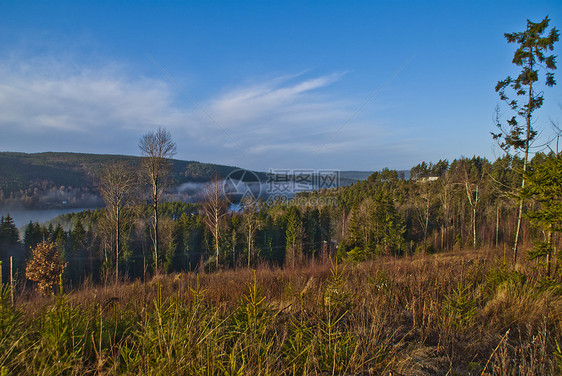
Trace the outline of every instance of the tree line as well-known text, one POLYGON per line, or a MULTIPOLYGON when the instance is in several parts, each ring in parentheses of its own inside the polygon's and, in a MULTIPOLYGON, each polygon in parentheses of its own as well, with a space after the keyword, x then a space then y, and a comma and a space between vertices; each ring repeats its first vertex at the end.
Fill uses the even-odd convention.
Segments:
MULTIPOLYGON (((169 132, 161 128, 142 137, 138 145, 144 158, 138 168, 122 161, 109 164, 99 175, 99 190, 106 204, 104 209, 71 215, 73 228, 65 232, 60 226, 46 228, 30 222, 21 243, 11 217, 2 218, 0 225, 0 256, 15 255, 20 265, 51 250, 58 252, 59 266, 66 267, 65 278, 75 284, 86 278, 100 279, 125 275, 134 278, 152 274, 190 269, 213 270, 243 266, 249 267, 262 262, 288 267, 326 256, 356 262, 383 255, 406 255, 421 252, 453 251, 465 248, 500 247, 511 250, 511 264, 515 267, 520 253, 535 261, 548 277, 558 277, 558 252, 562 227, 562 155, 558 150, 531 156, 530 148, 539 133, 533 127, 533 114, 544 104, 543 92, 539 88, 540 72, 545 74, 544 87, 554 86, 555 55, 548 55, 560 37, 556 27, 548 30, 549 20, 546 16, 540 23, 528 21, 526 31, 505 34, 507 41, 518 45, 512 62, 522 69, 514 79, 510 76, 498 82, 495 89, 514 115, 504 123, 498 111, 496 122, 499 132, 492 136, 507 153, 493 162, 477 156, 433 163, 423 162, 413 167, 407 180, 396 171, 384 169, 351 186, 297 194, 292 201, 259 200, 248 196, 240 204, 240 210, 229 210, 229 198, 218 176, 207 185, 200 203, 165 202, 164 197, 176 148, 169 132)), ((37 278, 31 267, 27 277, 37 278)))
MULTIPOLYGON (((175 272, 185 270, 213 271, 226 268, 251 267, 261 262, 290 268, 322 256, 355 262, 386 255, 409 255, 421 252, 457 251, 465 248, 511 247, 516 236, 519 199, 525 195, 525 214, 519 236, 527 257, 537 259, 537 265, 550 275, 556 275, 562 216, 560 192, 562 188, 562 154, 538 154, 529 162, 527 191, 519 191, 524 160, 508 155, 491 162, 481 157, 463 158, 452 161, 441 160, 435 163, 421 163, 411 169, 411 179, 401 179, 396 171, 384 169, 350 186, 298 194, 293 200, 283 201, 244 199, 236 210, 230 210, 219 179, 208 184, 204 200, 200 203, 158 202, 158 245, 155 249, 155 199, 142 203, 131 199, 107 204, 105 208, 64 215, 73 226, 66 232, 60 224, 44 226, 32 222, 26 227, 21 242, 12 218, 3 217, 0 223, 0 249, 2 260, 14 255, 18 269, 22 270, 32 255, 31 251, 44 241, 52 243, 66 266, 63 279, 75 285, 86 279, 100 280, 126 276, 136 278, 159 272, 175 272)), ((126 180, 119 182, 128 187, 130 182, 126 180)), ((118 174, 123 179, 128 175, 118 174)), ((154 197, 152 188, 149 197, 154 197)))

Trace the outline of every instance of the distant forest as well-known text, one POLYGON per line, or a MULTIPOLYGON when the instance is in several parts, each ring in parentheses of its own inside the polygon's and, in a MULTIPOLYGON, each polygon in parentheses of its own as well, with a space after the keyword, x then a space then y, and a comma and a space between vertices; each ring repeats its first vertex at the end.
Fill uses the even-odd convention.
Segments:
MULTIPOLYGON (((457 159, 451 162, 421 163, 411 169, 409 179, 400 178, 397 171, 386 169, 372 174, 367 179, 348 186, 298 194, 292 200, 244 202, 237 211, 224 209, 214 228, 207 221, 210 215, 207 203, 161 202, 158 253, 160 271, 213 270, 266 263, 282 266, 294 266, 322 256, 357 262, 382 255, 405 255, 472 248, 500 247, 505 249, 507 260, 510 260, 516 225, 522 164, 521 158, 506 155, 492 162, 480 157, 457 159)), ((47 226, 30 222, 21 240, 11 218, 2 218, 0 226, 0 256, 6 266, 11 255, 21 275, 34 247, 45 239, 54 243, 67 267, 63 278, 75 287, 85 280, 99 281, 114 276, 117 261, 119 277, 137 278, 155 274, 155 260, 150 229, 150 206, 138 203, 128 208, 129 213, 120 228, 119 252, 116 259, 115 237, 105 218, 106 209, 92 210, 66 215, 60 218, 71 226, 67 232, 60 224, 47 226)), ((522 223, 520 255, 535 248, 534 244, 545 240, 546 232, 538 226, 533 226, 531 216, 527 215, 522 223)), ((530 163, 530 171, 550 160, 560 160, 560 155, 537 154, 530 163)), ((540 200, 530 198, 525 201, 526 212, 530 213, 541 208, 540 200)), ((559 233, 552 233, 552 243, 555 250, 560 247, 559 233)), ((538 266, 544 265, 544 258, 537 257, 538 266)), ((4 279, 8 270, 4 266, 4 279)))
MULTIPOLYGON (((50 152, 33 154, 9 152, 0 152, 0 208, 17 209, 86 208, 92 208, 105 206, 99 191, 99 176, 107 165, 120 161, 127 163, 135 171, 139 170, 142 158, 133 156, 74 153, 58 153, 50 152)), ((239 167, 191 161, 171 160, 172 166, 168 177, 170 188, 166 191, 167 201, 178 201, 195 202, 199 200, 202 186, 216 176, 225 178, 239 167)), ((366 178, 371 172, 359 171, 342 171, 339 176, 341 185, 347 185, 366 178)), ((262 182, 267 180, 267 172, 257 172, 253 172, 262 182)))
MULTIPOLYGON (((50 152, 33 154, 9 152, 0 152, 0 207, 6 207, 32 209, 38 209, 68 207, 99 207, 103 205, 98 189, 99 176, 105 166, 112 162, 123 161, 138 169, 142 157, 118 155, 109 155, 74 153, 58 153, 50 152)), ((197 182, 207 182, 215 175, 226 176, 237 167, 189 161, 172 160, 172 168, 169 176, 172 186, 179 186, 184 183, 197 182)), ((177 192, 169 192, 179 194, 178 198, 186 199, 188 194, 177 192)))

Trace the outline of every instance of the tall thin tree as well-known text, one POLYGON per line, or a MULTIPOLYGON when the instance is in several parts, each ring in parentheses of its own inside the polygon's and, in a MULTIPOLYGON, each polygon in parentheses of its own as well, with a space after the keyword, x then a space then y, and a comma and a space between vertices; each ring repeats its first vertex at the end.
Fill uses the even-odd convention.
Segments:
POLYGON ((204 222, 214 238, 215 246, 216 268, 219 269, 220 245, 221 230, 223 225, 223 219, 227 212, 227 202, 224 191, 222 182, 218 176, 217 176, 205 187, 204 194, 205 198, 202 206, 204 213, 204 222))
MULTIPOLYGON (((516 43, 518 47, 514 54, 512 62, 522 69, 518 76, 514 78, 510 76, 496 84, 495 90, 499 95, 501 100, 506 102, 511 109, 517 114, 508 120, 506 126, 497 119, 496 124, 500 131, 496 134, 492 133, 494 139, 498 140, 502 148, 507 152, 512 148, 517 152, 523 151, 524 155, 523 173, 521 188, 525 189, 526 179, 525 174, 527 170, 530 146, 536 138, 538 133, 533 127, 532 122, 534 112, 542 106, 544 101, 543 91, 538 90, 539 72, 545 71, 545 85, 551 87, 555 85, 554 72, 556 68, 556 60, 554 55, 547 55, 548 51, 553 51, 554 43, 559 40, 558 30, 554 28, 547 32, 549 21, 548 15, 539 24, 527 20, 527 28, 524 32, 504 33, 508 43, 516 43), (510 98, 506 92, 510 88, 515 95, 522 98, 521 104, 517 99, 510 98), (524 124, 519 124, 518 118, 524 119, 524 124)), ((523 211, 523 197, 520 196, 515 238, 513 248, 513 266, 517 261, 517 254, 523 211)))
POLYGON ((253 251, 254 238, 256 233, 261 227, 262 224, 258 215, 258 203, 255 198, 249 196, 242 199, 242 221, 244 228, 245 235, 247 246, 248 255, 247 256, 247 264, 248 268, 250 268, 253 251))
POLYGON ((158 273, 159 239, 158 229, 159 227, 159 205, 162 193, 168 184, 168 176, 171 169, 171 163, 170 159, 176 154, 177 148, 169 131, 164 128, 160 128, 156 131, 147 133, 139 140, 139 147, 143 157, 142 164, 144 175, 151 187, 151 203, 153 215, 152 216, 152 228, 151 235, 153 243, 153 247, 155 267, 155 272, 158 273))
POLYGON ((119 274, 119 259, 121 255, 122 231, 130 212, 130 206, 134 200, 134 191, 136 184, 136 180, 130 165, 123 161, 116 161, 106 166, 101 175, 99 189, 106 206, 104 211, 106 219, 112 229, 115 252, 115 277, 117 282, 119 274))

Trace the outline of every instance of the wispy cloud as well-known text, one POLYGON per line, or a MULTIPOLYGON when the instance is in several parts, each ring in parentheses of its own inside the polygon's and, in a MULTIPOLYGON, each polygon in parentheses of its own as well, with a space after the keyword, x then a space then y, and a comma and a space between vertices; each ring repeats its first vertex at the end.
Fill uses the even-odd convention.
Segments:
POLYGON ((223 89, 219 88, 216 94, 199 100, 204 112, 181 94, 176 86, 162 78, 131 77, 124 66, 108 64, 99 68, 83 67, 50 59, 35 61, 31 64, 17 61, 0 65, 0 128, 3 134, 0 144, 0 150, 42 151, 47 150, 138 154, 137 141, 142 134, 159 126, 168 127, 178 144, 179 158, 239 165, 256 169, 266 170, 273 165, 313 164, 330 153, 354 155, 359 144, 364 146, 365 136, 377 137, 377 126, 360 119, 317 155, 313 153, 324 140, 348 118, 356 104, 335 94, 332 88, 346 73, 337 72, 317 77, 306 71, 223 89), (246 152, 244 157, 205 112, 212 116, 246 152))
POLYGON ((221 124, 247 140, 250 135, 252 142, 270 143, 276 134, 280 135, 289 131, 295 126, 299 126, 303 132, 315 126, 317 122, 337 121, 334 117, 339 116, 337 108, 343 104, 336 105, 335 100, 322 97, 318 93, 340 78, 342 74, 333 74, 314 78, 292 77, 280 77, 261 83, 238 87, 222 93, 207 102, 208 109, 221 124))
POLYGON ((162 83, 154 80, 142 79, 135 81, 127 81, 120 77, 117 72, 97 71, 83 71, 65 76, 60 76, 40 67, 32 71, 15 67, 0 66, 0 125, 4 126, 15 125, 30 133, 66 131, 94 133, 108 126, 138 129, 138 127, 146 128, 172 121, 174 116, 169 107, 169 89, 162 83))
MULTIPOLYGON (((125 137, 125 142, 135 140, 144 132, 158 126, 164 126, 177 133, 178 143, 185 141, 198 147, 199 151, 210 149, 208 154, 233 152, 224 138, 200 110, 186 101, 182 102, 177 90, 163 79, 129 78, 120 67, 109 65, 98 69, 88 68, 79 69, 69 64, 46 59, 33 65, 19 62, 0 65, 0 127, 4 129, 12 128, 12 137, 24 136, 29 150, 57 149, 64 150, 67 145, 60 145, 58 136, 72 134, 77 138, 73 149, 79 149, 78 143, 86 140, 91 146, 103 141, 102 134, 113 134, 118 138, 125 137)), ((242 146, 248 150, 275 142, 284 142, 288 145, 316 131, 319 125, 337 121, 344 116, 341 103, 324 98, 318 93, 342 77, 341 72, 318 77, 304 77, 304 73, 275 78, 225 91, 202 101, 202 105, 223 127, 227 128, 242 146), (297 126, 300 133, 292 134, 297 126)), ((4 138, 0 145, 1 149, 9 149, 18 142, 4 138)), ((130 148, 125 147, 125 152, 132 152, 136 147, 135 141, 130 148)))

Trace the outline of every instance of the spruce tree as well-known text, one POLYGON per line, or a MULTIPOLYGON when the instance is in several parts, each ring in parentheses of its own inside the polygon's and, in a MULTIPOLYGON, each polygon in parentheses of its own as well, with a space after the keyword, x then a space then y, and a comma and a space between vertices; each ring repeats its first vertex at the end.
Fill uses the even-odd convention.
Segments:
MULTIPOLYGON (((538 23, 527 20, 527 28, 524 32, 504 33, 508 43, 514 43, 518 45, 512 61, 516 66, 522 68, 517 77, 509 77, 497 83, 495 90, 499 95, 501 100, 506 102, 515 115, 508 120, 507 124, 503 124, 497 119, 496 125, 500 130, 498 134, 492 133, 494 139, 498 140, 501 147, 508 153, 512 148, 516 153, 520 152, 524 153, 523 176, 521 188, 524 189, 526 181, 525 175, 528 163, 530 146, 537 136, 537 132, 533 126, 533 120, 534 112, 542 106, 544 101, 543 93, 539 86, 539 72, 545 72, 544 86, 551 87, 555 85, 554 72, 556 68, 556 56, 547 52, 553 50, 555 42, 559 41, 559 33, 555 27, 548 31, 549 20, 548 16, 538 23)), ((523 197, 519 201, 518 217, 513 250, 513 265, 517 263, 517 254, 523 210, 523 197)))

